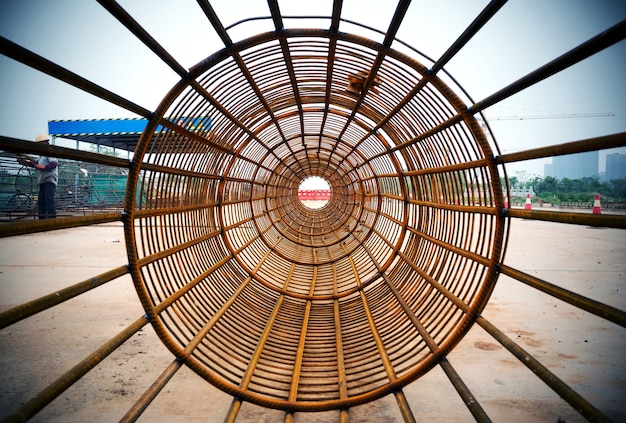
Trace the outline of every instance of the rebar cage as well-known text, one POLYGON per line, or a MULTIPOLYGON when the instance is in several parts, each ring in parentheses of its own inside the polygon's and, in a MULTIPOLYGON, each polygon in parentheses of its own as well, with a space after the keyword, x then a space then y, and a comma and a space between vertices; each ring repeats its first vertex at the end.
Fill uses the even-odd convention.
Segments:
MULTIPOLYGON (((241 398, 273 407, 300 410, 341 408, 384 395, 426 372, 457 342, 484 305, 493 286, 502 251, 505 225, 502 190, 492 150, 477 120, 465 113, 462 101, 424 66, 395 52, 382 56, 361 38, 310 30, 285 31, 245 41, 193 68, 189 79, 178 85, 159 110, 167 116, 207 116, 206 123, 187 136, 174 129, 154 138, 149 127, 137 147, 130 179, 139 181, 147 207, 136 207, 134 193, 127 198, 127 240, 136 264, 130 267, 145 305, 168 347, 204 377, 241 398), (328 206, 309 211, 297 198, 298 186, 309 175, 328 179, 333 194, 328 206), (354 95, 346 90, 349 74, 376 67, 381 86, 377 94, 354 95), (431 137, 421 137, 426 128, 454 119, 459 121, 431 137), (160 313, 155 308, 174 297, 178 300, 160 313), (192 351, 187 345, 200 333, 205 333, 192 351), (159 166, 144 173, 143 163, 159 166), (150 259, 167 253, 165 261, 150 259)), ((163 116, 153 118, 153 128, 163 116)))
POLYGON ((415 420, 401 389, 437 365, 442 367, 477 421, 489 421, 485 412, 466 387, 446 357, 474 323, 479 324, 588 420, 605 419, 603 414, 480 315, 501 273, 624 327, 625 312, 558 287, 508 266, 504 259, 510 219, 520 218, 626 229, 624 216, 507 209, 506 163, 625 145, 625 133, 502 155, 481 115, 482 110, 624 39, 625 21, 479 102, 475 102, 443 67, 505 3, 493 0, 443 56, 435 61, 413 49, 411 56, 390 48, 410 2, 400 1, 382 43, 339 31, 342 1, 335 1, 325 28, 286 29, 277 1, 269 0, 271 17, 275 30, 234 43, 209 2, 197 1, 226 47, 187 71, 114 1, 98 1, 181 77, 153 113, 3 38, 0 46, 3 54, 150 119, 130 161, 2 137, 1 147, 7 151, 41 152, 129 169, 124 211, 46 221, 14 222, 0 226, 3 236, 123 220, 128 264, 54 294, 1 313, 2 328, 82 293, 129 273, 147 314, 12 414, 9 419, 28 419, 149 322, 176 359, 123 418, 134 421, 183 364, 234 398, 227 420, 234 420, 243 401, 283 410, 287 421, 297 412, 340 410, 342 422, 349 418, 349 408, 393 393, 406 422, 415 420), (298 198, 298 185, 310 175, 327 180, 333 195, 323 208, 309 209, 298 198), (186 125, 188 116, 200 117, 193 126, 186 125))

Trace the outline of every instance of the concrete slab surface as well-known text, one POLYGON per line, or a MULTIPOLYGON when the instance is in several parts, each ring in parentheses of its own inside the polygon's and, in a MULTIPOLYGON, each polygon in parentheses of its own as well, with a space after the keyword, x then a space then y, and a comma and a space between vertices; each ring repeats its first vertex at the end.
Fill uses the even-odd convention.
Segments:
MULTIPOLYGON (((626 421, 626 332, 623 328, 575 308, 512 279, 502 275, 483 316, 506 334, 614 421, 626 421)), ((0 420, 135 320, 144 314, 129 276, 125 276, 60 305, 0 330, 0 420)), ((626 311, 626 231, 525 220, 513 220, 505 264, 626 311)), ((0 311, 7 309, 102 273, 127 262, 121 223, 94 226, 0 239, 0 311)), ((582 422, 583 418, 479 326, 475 325, 448 358, 492 420, 498 422, 582 422)), ((34 422, 107 422, 119 420, 173 359, 150 326, 146 327, 33 418, 34 422)), ((183 367, 138 421, 145 422, 222 422, 233 399, 183 367)), ((403 389, 417 421, 433 422, 466 422, 474 419, 439 367, 403 389)), ((402 418, 394 397, 390 396, 350 410, 351 422, 401 422, 402 418)), ((237 422, 283 422, 283 413, 245 403, 238 416, 237 422)), ((339 422, 339 412, 296 414, 296 422, 339 422)))

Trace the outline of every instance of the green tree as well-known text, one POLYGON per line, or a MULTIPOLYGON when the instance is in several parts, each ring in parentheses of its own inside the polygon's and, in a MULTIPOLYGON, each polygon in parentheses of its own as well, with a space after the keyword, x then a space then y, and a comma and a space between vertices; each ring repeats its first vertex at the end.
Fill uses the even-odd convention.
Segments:
POLYGON ((559 191, 559 182, 555 177, 548 176, 543 179, 539 179, 536 183, 533 188, 537 194, 541 194, 547 192, 554 193, 559 191))

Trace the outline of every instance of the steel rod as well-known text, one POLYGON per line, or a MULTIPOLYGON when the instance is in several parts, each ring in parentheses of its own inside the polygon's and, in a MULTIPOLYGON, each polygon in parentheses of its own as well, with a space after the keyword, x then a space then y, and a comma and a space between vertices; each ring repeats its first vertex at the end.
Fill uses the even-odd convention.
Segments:
POLYGON ((152 51, 165 63, 181 77, 184 78, 187 74, 186 69, 175 60, 145 29, 114 0, 97 0, 100 5, 104 8, 131 32, 152 51))
POLYGON ((555 375, 551 372, 536 359, 483 317, 478 317, 476 322, 516 357, 522 363, 534 373, 555 392, 568 403, 578 412, 589 421, 598 422, 611 422, 608 418, 595 407, 555 375))
POLYGON ((66 390, 87 373, 95 367, 133 335, 146 325, 148 321, 145 317, 141 317, 96 350, 76 365, 14 411, 3 420, 5 422, 24 422, 32 417, 66 390))
POLYGON ((26 318, 55 306, 63 302, 73 298, 92 289, 114 280, 124 275, 128 274, 128 266, 120 266, 83 281, 41 297, 4 311, 0 313, 0 330, 26 318))
POLYGON ((171 379, 182 366, 182 362, 176 359, 172 363, 168 365, 153 383, 140 397, 120 420, 119 422, 129 423, 137 421, 142 414, 171 379))
POLYGON ((119 222, 123 219, 119 212, 110 212, 108 213, 102 213, 85 216, 79 216, 65 217, 53 219, 46 219, 33 221, 17 222, 19 221, 3 223, 0 227, 0 238, 35 233, 86 226, 105 223, 119 222))
POLYGON ((433 65, 430 70, 430 73, 435 74, 445 66, 479 31, 502 7, 508 0, 492 0, 455 41, 442 55, 433 65))
POLYGON ((618 229, 626 229, 626 216, 621 215, 603 214, 595 214, 588 213, 551 211, 516 209, 508 209, 507 216, 515 218, 529 219, 562 223, 591 226, 594 227, 606 227, 618 229))
POLYGON ((82 77, 16 44, 0 36, 0 53, 32 68, 38 70, 55 78, 111 103, 117 105, 142 117, 150 117, 152 113, 148 110, 82 77))
POLYGON ((582 61, 595 54, 617 43, 626 38, 626 20, 624 20, 608 29, 537 69, 507 86, 471 106, 468 111, 472 114, 477 113, 523 90, 577 63, 582 61))
POLYGON ((617 148, 626 146, 626 132, 619 133, 560 144, 526 150, 514 153, 509 153, 496 157, 496 163, 500 164, 511 163, 542 158, 594 151, 612 148, 617 148))
POLYGON ((606 304, 604 304, 548 282, 506 265, 503 264, 499 267, 502 273, 556 298, 566 302, 582 310, 586 311, 626 328, 626 312, 606 304))
POLYGON ((62 158, 94 163, 125 169, 129 168, 130 164, 128 160, 107 155, 52 145, 2 136, 0 136, 0 150, 18 153, 32 153, 50 156, 58 158, 62 158))

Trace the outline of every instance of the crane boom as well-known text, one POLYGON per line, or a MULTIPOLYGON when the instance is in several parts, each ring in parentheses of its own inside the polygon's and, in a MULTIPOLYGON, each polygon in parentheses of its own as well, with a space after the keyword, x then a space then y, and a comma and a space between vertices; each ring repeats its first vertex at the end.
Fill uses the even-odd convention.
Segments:
POLYGON ((500 116, 488 117, 488 121, 509 120, 518 120, 541 119, 553 119, 576 118, 605 117, 614 116, 616 115, 611 112, 604 112, 602 113, 592 113, 570 114, 556 114, 534 115, 525 115, 519 116, 515 115, 505 116, 500 116))

